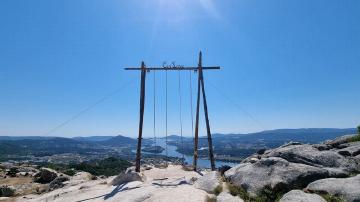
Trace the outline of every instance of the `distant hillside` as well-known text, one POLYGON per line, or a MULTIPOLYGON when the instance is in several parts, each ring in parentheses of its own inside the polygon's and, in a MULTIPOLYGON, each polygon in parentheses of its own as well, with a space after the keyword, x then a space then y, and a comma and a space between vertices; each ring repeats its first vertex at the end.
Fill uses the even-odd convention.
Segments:
POLYGON ((110 139, 114 137, 115 136, 91 136, 87 137, 73 137, 72 139, 80 141, 85 141, 94 142, 105 141, 110 139))
MULTIPOLYGON (((181 136, 179 135, 170 135, 166 137, 169 139, 167 140, 180 140, 181 138, 181 136)), ((190 137, 183 137, 183 139, 188 138, 190 137)), ((163 139, 165 139, 165 137, 160 137, 163 139)))
POLYGON ((63 138, 56 137, 52 138, 27 139, 9 140, 0 140, 0 154, 29 154, 39 156, 56 154, 67 153, 83 153, 96 151, 100 151, 103 149, 95 146, 96 145, 75 140, 68 138, 63 138))
POLYGON ((33 140, 46 139, 50 139, 55 137, 38 136, 0 136, 0 141, 3 140, 20 140, 29 139, 33 140))
MULTIPOLYGON (((341 129, 329 128, 310 128, 308 129, 285 129, 271 130, 254 133, 244 134, 213 134, 214 153, 218 155, 229 155, 235 157, 246 157, 260 149, 265 148, 274 148, 291 141, 296 141, 298 142, 315 144, 331 139, 335 139, 336 137, 348 134, 356 134, 356 128, 341 129)), ((178 140, 170 143, 177 146, 180 153, 191 155, 193 152, 193 138, 185 138, 182 147, 178 140)), ((199 147, 207 147, 208 144, 206 136, 199 137, 199 147)), ((207 156, 207 151, 203 152, 199 151, 200 156, 207 156)))
POLYGON ((102 141, 98 141, 97 143, 102 145, 109 146, 113 146, 117 147, 122 146, 133 146, 137 144, 137 143, 136 139, 131 138, 120 135, 117 135, 119 136, 111 137, 110 139, 102 141))
POLYGON ((349 134, 355 134, 357 129, 353 128, 340 129, 332 128, 305 128, 303 129, 281 129, 264 131, 255 133, 243 134, 214 134, 214 139, 224 139, 222 140, 229 139, 237 139, 243 141, 249 142, 258 141, 266 141, 264 142, 273 141, 279 142, 298 141, 308 143, 318 143, 329 139, 333 139, 339 136, 349 134))
MULTIPOLYGON (((297 141, 307 143, 318 143, 329 139, 333 139, 339 136, 349 134, 353 134, 357 133, 357 129, 353 128, 337 129, 339 128, 301 128, 299 129, 284 129, 268 130, 259 132, 243 134, 241 133, 232 133, 228 134, 216 133, 212 134, 213 141, 228 141, 237 140, 245 142, 254 142, 258 141, 273 142, 282 142, 297 141)), ((167 137, 170 140, 179 140, 181 137, 178 135, 171 135, 167 137)), ((185 140, 192 141, 193 137, 185 136, 183 137, 185 140)), ((199 141, 206 141, 207 136, 201 136, 199 141)))

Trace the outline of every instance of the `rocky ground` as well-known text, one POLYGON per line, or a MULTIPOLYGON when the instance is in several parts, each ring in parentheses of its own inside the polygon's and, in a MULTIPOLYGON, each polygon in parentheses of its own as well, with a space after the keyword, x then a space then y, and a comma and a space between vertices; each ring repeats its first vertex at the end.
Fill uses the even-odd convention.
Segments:
POLYGON ((62 201, 125 201, 123 202, 145 201, 205 201, 208 194, 206 191, 196 188, 193 185, 195 180, 201 177, 199 173, 188 171, 184 171, 180 165, 171 165, 166 168, 160 168, 148 167, 142 171, 140 175, 134 172, 130 169, 127 173, 123 173, 118 176, 105 179, 100 179, 92 180, 88 178, 81 181, 78 179, 70 178, 63 187, 47 193, 39 195, 35 194, 18 197, 15 201, 62 201))
POLYGON ((326 142, 322 144, 312 145, 293 142, 274 149, 264 151, 260 151, 244 160, 241 164, 225 172, 226 179, 232 184, 241 189, 251 198, 267 197, 276 200, 285 194, 279 201, 321 201, 325 200, 332 201, 360 201, 360 162, 360 141, 350 142, 353 135, 340 137, 334 140, 326 142), (321 199, 315 194, 308 193, 316 193, 322 195, 321 199))
POLYGON ((165 166, 144 165, 140 174, 134 172, 132 167, 117 176, 107 178, 103 177, 97 177, 85 172, 80 172, 73 176, 68 176, 46 168, 33 171, 31 167, 12 173, 15 177, 1 179, 0 194, 6 197, 0 198, 4 201, 122 201, 169 201, 173 202, 180 201, 214 201, 225 202, 260 201, 301 202, 348 201, 352 202, 360 201, 360 142, 352 141, 354 136, 345 136, 322 144, 312 145, 293 142, 271 150, 263 150, 249 157, 233 168, 222 167, 219 171, 212 171, 206 170, 199 172, 195 172, 181 166, 172 164, 167 167, 165 166))

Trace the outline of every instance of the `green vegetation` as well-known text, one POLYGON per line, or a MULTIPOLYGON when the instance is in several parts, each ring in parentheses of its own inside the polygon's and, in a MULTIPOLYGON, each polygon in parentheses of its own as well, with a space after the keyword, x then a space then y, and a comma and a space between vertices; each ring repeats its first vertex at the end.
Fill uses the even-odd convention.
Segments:
POLYGON ((278 192, 274 190, 269 186, 266 186, 262 191, 261 189, 260 195, 259 193, 261 199, 263 200, 260 201, 264 201, 263 199, 267 199, 265 201, 279 201, 283 194, 284 193, 278 192))
POLYGON ((274 191, 271 188, 267 187, 260 192, 257 196, 250 196, 247 192, 247 191, 240 187, 238 187, 228 182, 227 184, 230 194, 234 196, 238 196, 247 202, 270 202, 279 201, 282 196, 282 194, 274 191))
POLYGON ((16 175, 17 172, 18 174, 18 168, 14 167, 10 168, 10 169, 8 174, 12 177, 15 177, 16 175))
POLYGON ((360 135, 357 135, 353 137, 348 141, 351 142, 355 142, 360 141, 360 135))
POLYGON ((131 165, 128 161, 120 159, 118 159, 114 157, 109 157, 109 158, 102 160, 98 162, 90 163, 83 163, 79 164, 74 167, 76 170, 80 170, 88 172, 94 175, 101 175, 110 176, 117 175, 122 171, 127 170, 125 169, 131 166, 131 165))
POLYGON ((252 197, 243 189, 244 188, 238 187, 230 183, 227 183, 228 188, 231 195, 235 196, 239 196, 241 198, 245 201, 252 201, 252 197))
POLYGON ((360 141, 360 124, 358 127, 357 125, 357 130, 358 134, 350 138, 347 142, 355 142, 360 141))
POLYGON ((329 194, 325 194, 317 193, 320 195, 328 202, 345 202, 346 200, 341 197, 339 197, 329 194))
POLYGON ((83 171, 91 173, 93 175, 99 176, 100 175, 110 176, 117 175, 122 171, 126 170, 127 168, 131 166, 131 163, 125 160, 113 157, 110 157, 105 159, 97 161, 89 162, 85 162, 78 164, 65 165, 61 164, 46 164, 41 166, 45 167, 49 167, 50 168, 71 176, 75 174, 78 171, 83 171))
POLYGON ((347 141, 349 142, 355 142, 360 141, 360 135, 359 134, 352 137, 347 141))
POLYGON ((358 127, 357 125, 358 134, 351 138, 350 138, 348 142, 353 142, 360 141, 360 124, 358 127))
MULTIPOLYGON (((244 200, 246 202, 270 202, 279 201, 283 194, 284 193, 274 191, 274 190, 269 187, 265 187, 257 196, 250 196, 242 187, 238 187, 228 182, 227 183, 227 184, 230 194, 234 196, 238 196, 244 200)), ((315 193, 321 196, 328 202, 345 202, 346 200, 342 197, 336 196, 329 194, 319 193, 315 193)))
POLYGON ((217 202, 216 197, 214 197, 206 196, 206 202, 216 202, 216 200, 217 202))
POLYGON ((1 186, 0 189, 0 197, 10 197, 14 195, 15 191, 11 188, 5 185, 6 186, 1 186))
POLYGON ((220 194, 223 190, 223 189, 222 185, 218 185, 214 190, 215 191, 213 191, 216 196, 220 194))

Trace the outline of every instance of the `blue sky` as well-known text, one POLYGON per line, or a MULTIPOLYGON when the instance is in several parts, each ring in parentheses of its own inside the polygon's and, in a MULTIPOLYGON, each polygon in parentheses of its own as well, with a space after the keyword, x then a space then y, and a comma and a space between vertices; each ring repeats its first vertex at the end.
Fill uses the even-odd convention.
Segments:
MULTIPOLYGON (((122 67, 139 66, 143 59, 148 66, 160 66, 165 61, 185 65, 197 65, 198 51, 203 50, 203 65, 221 65, 222 71, 205 71, 205 85, 207 92, 212 131, 224 133, 237 132, 241 133, 280 128, 327 127, 353 127, 360 123, 360 92, 360 0, 317 0, 286 1, 282 0, 225 0, 148 0, 114 1, 75 0, 53 1, 1 0, 0 7, 0 135, 41 135, 64 136, 113 135, 121 134, 134 137, 137 133, 139 108, 139 72, 124 71, 122 67), (58 124, 70 119, 69 123, 57 128, 58 124)), ((178 72, 169 73, 169 134, 179 134, 178 72)), ((157 95, 157 136, 165 136, 165 96, 165 73, 157 73, 156 87, 157 95)), ((184 135, 191 135, 189 72, 183 72, 181 76, 184 135)), ((145 119, 145 136, 152 136, 153 74, 148 74, 145 119)), ((201 134, 205 133, 203 116, 201 119, 201 134)), ((192 73, 194 87, 196 74, 192 73)), ((195 99, 195 87, 193 93, 195 99)))

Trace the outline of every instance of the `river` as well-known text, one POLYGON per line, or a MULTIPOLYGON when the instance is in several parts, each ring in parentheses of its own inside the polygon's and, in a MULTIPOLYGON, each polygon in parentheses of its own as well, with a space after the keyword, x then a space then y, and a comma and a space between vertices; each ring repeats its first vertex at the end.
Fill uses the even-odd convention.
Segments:
MULTIPOLYGON (((182 158, 183 156, 183 154, 180 153, 176 151, 177 147, 172 145, 167 145, 168 155, 170 157, 175 157, 182 158)), ((209 159, 203 159, 199 158, 198 161, 198 167, 205 168, 209 168, 211 167, 209 159)), ((215 161, 216 167, 219 167, 224 165, 228 165, 232 167, 236 165, 237 163, 228 162, 222 161, 217 161, 219 160, 215 161)), ((161 147, 166 148, 166 141, 164 138, 160 138, 156 140, 156 145, 161 147)), ((193 161, 193 156, 188 155, 184 155, 184 157, 186 163, 190 165, 192 165, 193 161)), ((165 150, 161 153, 159 154, 163 155, 166 155, 166 150, 165 150)))

